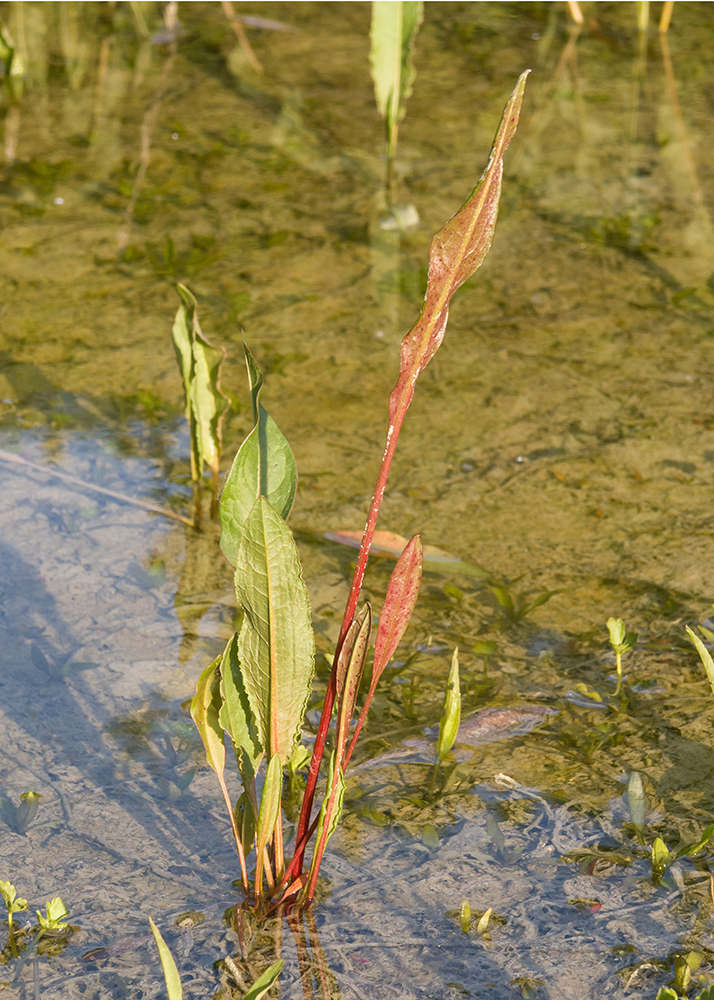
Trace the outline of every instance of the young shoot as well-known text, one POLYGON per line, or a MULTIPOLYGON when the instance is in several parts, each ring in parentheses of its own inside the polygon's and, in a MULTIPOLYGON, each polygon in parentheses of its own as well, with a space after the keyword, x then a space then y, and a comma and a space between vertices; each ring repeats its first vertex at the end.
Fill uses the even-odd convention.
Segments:
POLYGON ((631 632, 627 632, 623 619, 609 618, 606 623, 609 635, 610 644, 616 655, 617 684, 615 691, 615 696, 620 693, 622 686, 622 657, 623 653, 633 648, 637 641, 637 633, 631 632))

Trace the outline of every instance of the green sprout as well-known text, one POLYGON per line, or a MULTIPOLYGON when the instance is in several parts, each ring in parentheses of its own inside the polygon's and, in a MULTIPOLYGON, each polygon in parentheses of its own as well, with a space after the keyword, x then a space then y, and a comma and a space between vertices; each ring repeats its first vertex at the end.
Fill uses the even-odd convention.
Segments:
POLYGON ((36 910, 38 920, 40 928, 40 933, 63 931, 69 926, 63 921, 69 916, 69 912, 66 907, 61 898, 58 896, 47 902, 46 907, 46 915, 43 916, 41 910, 36 910))
POLYGON ((443 762, 455 742, 460 721, 460 711, 461 701, 459 675, 458 646, 454 651, 446 687, 443 707, 435 750, 437 761, 437 766, 443 762))
POLYGON ((627 632, 623 619, 609 618, 606 623, 609 634, 609 641, 616 655, 617 683, 615 695, 620 693, 622 686, 622 654, 635 646, 638 637, 636 632, 627 632))

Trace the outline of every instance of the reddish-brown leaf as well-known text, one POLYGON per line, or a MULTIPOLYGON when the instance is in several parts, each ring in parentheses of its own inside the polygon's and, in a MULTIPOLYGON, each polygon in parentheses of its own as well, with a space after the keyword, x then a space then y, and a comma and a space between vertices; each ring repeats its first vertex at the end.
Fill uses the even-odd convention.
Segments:
POLYGON ((376 640, 373 673, 371 687, 375 687, 386 665, 392 657, 405 632, 415 606, 420 587, 422 574, 422 543, 420 535, 415 535, 404 549, 390 577, 384 604, 380 616, 376 640))
POLYGON ((476 188, 465 204, 433 238, 431 242, 427 290, 422 311, 416 324, 402 341, 400 376, 390 398, 390 425, 398 423, 412 398, 417 378, 432 358, 442 342, 447 322, 450 299, 454 292, 482 263, 491 245, 498 211, 503 173, 503 155, 515 133, 519 118, 527 76, 530 71, 525 71, 520 77, 504 111, 487 166, 476 188))

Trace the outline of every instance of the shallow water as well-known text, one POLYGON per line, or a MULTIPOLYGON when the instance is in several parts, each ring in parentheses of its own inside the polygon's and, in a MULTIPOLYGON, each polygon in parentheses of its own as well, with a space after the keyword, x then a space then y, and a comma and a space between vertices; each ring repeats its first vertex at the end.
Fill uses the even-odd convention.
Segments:
MULTIPOLYGON (((237 12, 277 21, 290 30, 246 28, 264 72, 251 69, 219 4, 180 4, 181 36, 173 47, 154 4, 116 4, 4 4, 0 16, 26 55, 27 79, 18 103, 4 106, 4 164, 0 171, 1 267, 0 448, 98 485, 189 512, 188 444, 170 332, 179 279, 198 295, 204 330, 229 351, 223 384, 234 400, 226 426, 226 464, 251 423, 239 345, 241 327, 267 375, 264 401, 294 447, 301 478, 292 524, 301 549, 321 654, 332 652, 355 552, 325 539, 324 532, 361 528, 382 448, 387 395, 396 377, 399 341, 419 312, 430 236, 461 203, 480 173, 503 105, 520 71, 532 66, 519 132, 507 156, 502 208, 493 248, 480 273, 457 293, 444 346, 421 379, 397 454, 379 526, 407 536, 416 531, 463 562, 428 568, 415 618, 375 705, 348 786, 346 816, 327 856, 312 948, 321 992, 354 997, 650 997, 673 976, 674 955, 695 949, 706 982, 714 972, 707 852, 678 861, 658 887, 630 822, 623 781, 637 770, 649 800, 645 841, 694 842, 712 818, 714 789, 713 703, 683 624, 704 620, 711 610, 714 413, 709 375, 713 332, 711 113, 708 65, 714 29, 708 4, 677 4, 669 38, 638 40, 634 5, 600 3, 580 33, 568 30, 564 5, 429 3, 416 45, 417 79, 399 135, 397 201, 414 207, 420 222, 404 232, 384 228, 382 135, 368 70, 368 4, 235 4, 237 12), (558 710, 531 732, 459 749, 434 788, 431 765, 402 752, 438 721, 451 652, 459 644, 466 712, 533 703, 558 710), (620 712, 582 698, 578 684, 611 696, 614 665, 603 623, 621 615, 640 638, 625 664, 629 701, 620 712), (483 567, 521 603, 549 590, 557 593, 521 620, 511 620, 471 566, 483 567), (452 916, 463 900, 502 917, 487 942, 452 916), (473 646, 486 638, 498 643, 486 672, 473 646)), ((235 616, 231 577, 211 529, 204 534, 36 473, 0 464, 2 795, 14 803, 31 786, 43 796, 36 818, 22 836, 0 817, 0 874, 35 906, 60 893, 78 929, 61 954, 0 967, 9 996, 161 997, 163 985, 146 921, 152 914, 176 953, 187 997, 242 996, 232 977, 261 971, 284 946, 283 997, 302 996, 296 946, 288 927, 262 927, 245 966, 230 917, 238 871, 220 798, 185 709, 199 672, 231 635, 235 616)), ((367 574, 366 593, 379 605, 393 563, 378 557, 367 574)), ((315 710, 328 668, 320 657, 315 710)))

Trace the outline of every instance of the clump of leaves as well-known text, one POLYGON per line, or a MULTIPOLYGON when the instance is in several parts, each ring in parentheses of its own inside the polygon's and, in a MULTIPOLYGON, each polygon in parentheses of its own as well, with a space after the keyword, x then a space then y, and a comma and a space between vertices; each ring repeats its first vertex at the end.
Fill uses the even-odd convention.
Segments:
MULTIPOLYGON (((254 426, 237 453, 220 499, 221 549, 235 569, 235 592, 243 614, 240 629, 200 676, 190 710, 204 744, 207 761, 216 773, 230 818, 245 894, 263 916, 281 904, 305 908, 314 897, 321 861, 342 812, 347 769, 379 680, 403 637, 416 602, 422 575, 422 542, 416 534, 402 550, 389 581, 377 629, 369 683, 359 714, 357 705, 368 656, 373 620, 372 608, 366 603, 358 613, 359 595, 397 440, 419 376, 443 342, 452 293, 478 269, 491 245, 500 197, 504 154, 517 128, 526 79, 522 74, 505 109, 486 170, 468 201, 432 240, 427 289, 421 315, 402 343, 400 373, 390 397, 387 441, 361 543, 312 751, 300 742, 314 669, 314 641, 308 597, 293 536, 286 522, 293 503, 297 480, 294 456, 283 435, 260 401, 264 376, 248 348, 244 347, 254 426), (295 774, 310 761, 288 862, 284 843, 283 814, 292 811, 298 781, 295 774), (225 779, 225 734, 229 735, 242 781, 242 794, 232 803, 225 779), (320 779, 323 792, 320 809, 313 809, 320 779), (334 735, 326 753, 332 714, 335 718, 334 735), (314 843, 309 865, 304 858, 313 835, 314 843), (253 876, 249 878, 248 859, 255 853, 253 876)), ((453 743, 458 722, 458 659, 455 653, 450 678, 450 694, 437 753, 442 760, 453 743)), ((195 304, 183 294, 179 322, 195 321, 195 304)))
POLYGON ((616 695, 620 693, 622 686, 622 656, 624 652, 634 648, 638 638, 637 633, 627 631, 626 627, 622 619, 609 618, 606 623, 609 635, 610 644, 615 652, 616 656, 617 683, 615 693, 616 695))

